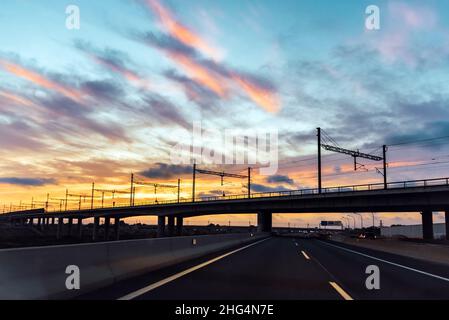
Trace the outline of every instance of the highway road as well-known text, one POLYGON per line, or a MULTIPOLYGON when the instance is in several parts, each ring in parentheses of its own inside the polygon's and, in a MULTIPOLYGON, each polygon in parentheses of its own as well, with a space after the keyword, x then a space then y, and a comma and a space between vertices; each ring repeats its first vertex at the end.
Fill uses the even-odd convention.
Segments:
POLYGON ((449 299, 449 267, 405 257, 338 243, 313 239, 304 239, 273 237, 239 248, 234 248, 230 250, 120 282, 112 286, 84 295, 79 299, 164 300, 330 300, 449 299), (380 273, 380 290, 367 290, 365 283, 367 277, 366 268, 371 265, 379 266, 380 273))

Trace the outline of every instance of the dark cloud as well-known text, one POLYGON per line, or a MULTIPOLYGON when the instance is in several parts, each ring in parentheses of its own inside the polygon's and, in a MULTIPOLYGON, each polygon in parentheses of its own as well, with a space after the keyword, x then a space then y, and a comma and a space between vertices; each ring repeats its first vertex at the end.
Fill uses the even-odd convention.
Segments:
POLYGON ((294 184, 294 180, 284 175, 274 175, 266 178, 266 182, 269 183, 282 183, 292 185, 294 184))
POLYGON ((181 112, 178 107, 164 97, 157 94, 148 94, 142 98, 144 103, 143 108, 151 117, 152 121, 156 121, 163 125, 167 125, 176 124, 186 129, 191 130, 191 124, 184 116, 181 112))
POLYGON ((443 137, 449 137, 449 121, 440 120, 442 121, 433 121, 425 123, 422 125, 409 130, 405 131, 393 133, 386 137, 387 144, 392 145, 396 144, 409 143, 417 142, 422 141, 419 146, 428 148, 433 149, 439 149, 442 147, 441 142, 444 142, 444 140, 434 140, 432 139, 443 137))
POLYGON ((102 80, 100 81, 91 81, 85 82, 81 85, 81 89, 86 93, 98 99, 105 100, 112 100, 116 99, 124 94, 123 90, 120 86, 113 82, 109 81, 102 80))
POLYGON ((27 178, 7 177, 0 177, 0 183, 3 184, 7 184, 25 186, 41 186, 53 184, 57 184, 55 179, 35 178, 27 178))
POLYGON ((143 34, 134 34, 136 39, 143 42, 150 46, 167 52, 176 54, 180 54, 194 58, 198 57, 197 51, 191 47, 187 46, 171 36, 160 34, 157 35, 151 32, 143 34))
POLYGON ((192 173, 192 167, 190 166, 175 165, 171 165, 163 163, 157 163, 154 167, 139 173, 143 176, 148 177, 146 178, 163 179, 178 178, 183 175, 192 173))
POLYGON ((32 151, 45 150, 48 146, 41 141, 42 133, 23 122, 19 121, 8 124, 2 124, 0 127, 0 145, 2 149, 7 150, 15 150, 19 149, 32 151))
POLYGON ((275 192, 291 191, 294 189, 288 189, 281 185, 275 187, 271 187, 260 184, 251 184, 251 190, 254 192, 262 193, 275 192))

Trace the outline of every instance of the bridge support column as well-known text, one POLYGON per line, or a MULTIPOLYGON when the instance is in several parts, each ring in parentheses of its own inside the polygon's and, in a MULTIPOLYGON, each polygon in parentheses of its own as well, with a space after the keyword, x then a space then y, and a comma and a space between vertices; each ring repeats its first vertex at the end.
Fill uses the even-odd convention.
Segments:
POLYGON ((83 219, 79 218, 77 224, 77 234, 79 239, 82 239, 83 235, 83 219))
POLYGON ((271 232, 272 230, 272 213, 269 211, 262 211, 258 213, 257 220, 258 225, 257 230, 259 232, 271 232))
POLYGON ((157 237, 161 237, 165 236, 165 220, 166 220, 165 216, 158 216, 158 224, 157 233, 157 237))
POLYGON ((98 232, 100 219, 99 217, 95 217, 94 220, 92 234, 92 241, 96 241, 98 237, 98 232))
POLYGON ((42 223, 41 218, 38 218, 37 221, 37 228, 40 229, 41 229, 41 221, 42 223))
POLYGON ((177 236, 181 236, 183 232, 183 217, 177 217, 176 220, 176 234, 177 236))
POLYGON ((73 218, 69 218, 68 221, 68 236, 70 237, 72 234, 73 218))
POLYGON ((62 236, 62 230, 64 221, 63 221, 64 219, 60 217, 59 216, 58 221, 56 236, 57 240, 60 240, 62 236))
POLYGON ((114 221, 114 227, 115 239, 116 241, 120 240, 120 218, 115 218, 114 221))
POLYGON ((51 224, 54 225, 55 225, 55 217, 50 218, 52 219, 51 224))
POLYGON ((173 216, 168 216, 168 221, 167 226, 168 236, 172 237, 173 235, 174 237, 175 221, 175 217, 173 216))
POLYGON ((424 211, 421 213, 422 217, 423 239, 426 240, 433 240, 434 238, 433 225, 433 212, 431 211, 424 211))
POLYGON ((446 235, 446 239, 449 240, 449 210, 448 210, 446 211, 445 212, 445 227, 446 235))
POLYGON ((110 232, 109 234, 110 228, 110 217, 106 217, 105 219, 104 226, 104 238, 107 242, 109 240, 110 232))
POLYGON ((32 226, 34 225, 34 218, 30 218, 29 221, 29 225, 32 226))

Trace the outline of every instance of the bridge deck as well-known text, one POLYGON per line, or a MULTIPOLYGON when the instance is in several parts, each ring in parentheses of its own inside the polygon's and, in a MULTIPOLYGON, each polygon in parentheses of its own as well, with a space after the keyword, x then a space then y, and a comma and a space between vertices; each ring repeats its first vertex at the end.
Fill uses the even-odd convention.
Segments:
POLYGON ((185 217, 213 214, 242 213, 256 213, 262 210, 270 211, 274 213, 352 212, 367 212, 371 211, 386 212, 404 212, 430 210, 435 211, 441 211, 449 209, 449 178, 442 178, 438 179, 395 182, 387 183, 387 189, 384 188, 384 184, 371 184, 323 188, 321 195, 317 189, 307 189, 291 191, 252 194, 250 199, 244 195, 235 195, 224 197, 217 197, 201 198, 194 202, 190 199, 178 201, 169 201, 154 203, 140 203, 133 206, 113 207, 68 211, 45 212, 41 209, 17 212, 2 215, 0 218, 20 218, 57 217, 87 218, 97 216, 106 216, 117 217, 175 215, 185 217))

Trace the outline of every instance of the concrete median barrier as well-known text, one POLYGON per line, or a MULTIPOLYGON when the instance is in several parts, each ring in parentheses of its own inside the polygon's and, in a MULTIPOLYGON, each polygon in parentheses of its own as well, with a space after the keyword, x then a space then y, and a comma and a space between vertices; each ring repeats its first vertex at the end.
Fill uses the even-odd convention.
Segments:
POLYGON ((121 280, 199 257, 235 246, 244 244, 267 237, 269 234, 231 234, 227 235, 216 235, 136 240, 86 244, 0 250, 0 299, 4 300, 19 299, 67 299, 114 283, 121 280), (66 272, 66 268, 71 265, 79 267, 80 273, 80 290, 67 290, 66 285, 66 279, 70 276, 66 272))

